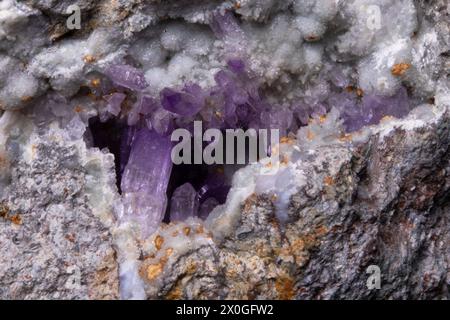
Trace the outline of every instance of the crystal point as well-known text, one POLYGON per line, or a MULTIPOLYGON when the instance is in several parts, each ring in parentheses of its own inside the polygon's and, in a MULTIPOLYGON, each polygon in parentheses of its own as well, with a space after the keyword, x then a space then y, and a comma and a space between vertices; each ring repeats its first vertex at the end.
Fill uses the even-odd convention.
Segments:
POLYGON ((122 193, 124 201, 124 220, 137 222, 140 225, 143 236, 146 237, 155 231, 158 226, 163 219, 167 203, 167 199, 166 192, 172 168, 171 153, 172 145, 168 137, 161 136, 153 131, 143 128, 136 132, 132 143, 130 155, 123 174, 121 185, 122 193))
POLYGON ((197 215, 198 207, 198 197, 197 193, 193 187, 190 183, 185 183, 176 189, 173 194, 171 199, 170 214, 170 221, 183 221, 190 217, 193 217, 197 215))
POLYGON ((128 65, 114 65, 109 67, 106 71, 106 73, 110 78, 116 84, 132 90, 135 90, 139 91, 144 89, 149 86, 145 79, 144 73, 140 70, 128 65))

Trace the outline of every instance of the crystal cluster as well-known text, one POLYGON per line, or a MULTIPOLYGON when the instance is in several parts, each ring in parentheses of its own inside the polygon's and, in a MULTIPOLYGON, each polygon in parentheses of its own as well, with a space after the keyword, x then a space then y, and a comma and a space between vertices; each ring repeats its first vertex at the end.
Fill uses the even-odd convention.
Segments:
MULTIPOLYGON (((118 285, 122 298, 258 298, 302 298, 440 296, 449 282, 445 254, 446 232, 441 213, 450 212, 444 198, 449 192, 444 169, 448 159, 449 54, 450 42, 447 0, 314 0, 91 1, 79 0, 43 1, 1 0, 0 5, 0 225, 0 298, 76 298, 117 296, 118 285), (181 132, 194 135, 194 144, 188 155, 196 158, 199 145, 205 151, 212 149, 209 139, 197 140, 195 132, 218 129, 279 129, 282 139, 263 151, 280 155, 275 167, 260 153, 257 164, 215 164, 204 153, 189 165, 170 158, 177 150, 171 134, 181 132), (392 283, 400 285, 395 293, 392 286, 368 292, 364 266, 371 261, 386 261, 379 268, 390 271, 392 283), (80 28, 72 29, 64 22, 76 17, 66 11, 70 5, 81 10, 80 28), (395 240, 367 255, 367 243, 386 243, 386 236, 395 240), (308 245, 301 250, 286 250, 308 238, 308 245), (337 282, 326 276, 344 270, 337 282), (363 211, 366 224, 353 218, 363 211), (294 290, 278 290, 290 286, 284 282, 295 282, 294 290), (393 262, 391 252, 403 252, 393 262), (420 267, 410 269, 410 260, 420 267), (399 274, 408 276, 398 283, 399 274)), ((238 144, 233 156, 238 161, 243 152, 238 144)))
POLYGON ((298 128, 307 124, 311 118, 323 117, 334 107, 338 110, 348 132, 355 131, 366 125, 376 124, 385 116, 404 117, 410 109, 407 91, 402 87, 393 97, 365 93, 351 84, 346 75, 337 68, 323 70, 316 85, 305 93, 304 98, 292 103, 274 103, 266 96, 260 77, 251 70, 244 48, 245 34, 232 14, 216 12, 213 16, 210 26, 215 35, 224 42, 227 47, 223 56, 225 67, 215 73, 213 86, 203 87, 193 82, 187 82, 180 87, 164 87, 156 97, 147 90, 153 84, 147 82, 143 71, 129 64, 113 64, 106 69, 104 83, 96 93, 106 103, 100 114, 101 121, 114 118, 126 125, 122 135, 120 158, 121 189, 123 194, 126 219, 139 221, 146 233, 151 233, 164 218, 167 204, 169 203, 169 220, 183 220, 189 217, 198 216, 204 219, 217 204, 224 202, 230 185, 215 171, 209 174, 197 189, 189 182, 175 186, 171 200, 167 201, 168 187, 172 171, 170 133, 177 128, 184 128, 193 131, 193 120, 202 120, 204 128, 232 129, 236 128, 249 129, 279 129, 281 137, 296 133, 298 128))

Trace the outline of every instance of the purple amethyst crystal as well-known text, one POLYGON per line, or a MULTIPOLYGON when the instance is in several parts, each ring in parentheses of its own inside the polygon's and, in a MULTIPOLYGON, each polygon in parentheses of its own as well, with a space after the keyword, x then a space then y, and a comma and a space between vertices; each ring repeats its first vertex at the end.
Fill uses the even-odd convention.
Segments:
POLYGON ((183 221, 190 217, 193 217, 197 215, 198 207, 198 197, 197 193, 193 187, 190 183, 185 183, 177 188, 174 192, 171 199, 170 212, 170 221, 183 221))
POLYGON ((132 126, 137 124, 141 117, 141 116, 145 116, 150 114, 158 108, 158 106, 156 102, 152 97, 145 95, 139 95, 138 99, 137 99, 128 115, 128 119, 127 122, 129 126, 132 126))
POLYGON ((272 110, 268 110, 261 113, 261 122, 265 128, 272 129, 280 129, 280 136, 287 136, 287 130, 291 125, 293 117, 292 111, 288 109, 281 106, 275 106, 272 110))
POLYGON ((387 98, 386 105, 386 114, 399 118, 405 117, 411 109, 410 103, 406 87, 401 87, 396 93, 396 94, 391 97, 387 98))
POLYGON ((231 12, 227 11, 223 14, 217 11, 213 16, 213 18, 210 24, 210 26, 217 38, 223 38, 229 36, 243 35, 242 29, 240 27, 237 21, 231 12))
POLYGON ((171 113, 166 110, 162 108, 159 108, 150 115, 150 118, 147 119, 147 127, 152 129, 156 132, 161 135, 168 135, 173 128, 173 119, 171 113))
POLYGON ((213 15, 210 27, 216 36, 218 38, 223 40, 226 44, 227 58, 233 59, 245 57, 246 43, 246 39, 245 34, 241 28, 238 22, 232 13, 228 11, 223 12, 217 11, 213 15))
POLYGON ((126 96, 125 94, 121 93, 114 93, 104 98, 107 102, 107 111, 113 115, 116 116, 120 113, 121 109, 121 105, 124 100, 125 100, 126 96))
POLYGON ((408 99, 406 95, 406 89, 403 88, 394 95, 390 97, 381 96, 375 95, 367 95, 363 97, 362 104, 362 109, 363 113, 372 115, 367 120, 367 124, 375 124, 379 122, 384 116, 390 116, 403 117, 409 112, 409 108, 408 99))
MULTIPOLYGON (((365 125, 378 123, 385 115, 402 117, 409 112, 409 100, 406 89, 402 87, 394 96, 363 95, 357 91, 344 89, 349 83, 344 73, 337 68, 329 68, 326 75, 319 77, 319 83, 309 88, 291 105, 273 104, 264 94, 260 79, 248 67, 245 55, 245 36, 232 13, 214 13, 211 27, 215 34, 225 42, 228 51, 224 57, 227 67, 214 74, 215 86, 205 89, 194 83, 188 83, 178 88, 164 88, 157 97, 148 96, 143 90, 148 86, 142 72, 130 66, 118 65, 109 68, 107 74, 117 86, 116 90, 126 93, 113 93, 108 97, 107 116, 124 117, 120 107, 127 94, 127 101, 136 101, 126 115, 127 126, 123 134, 120 155, 121 186, 124 202, 124 212, 123 219, 136 221, 141 225, 144 236, 151 234, 164 218, 167 202, 166 193, 172 169, 170 133, 180 127, 193 132, 193 120, 203 119, 203 128, 231 129, 235 128, 278 129, 281 138, 309 123, 310 119, 325 115, 333 106, 338 110, 347 132, 358 130, 365 125)), ((182 221, 195 216, 205 219, 217 205, 225 202, 230 186, 222 170, 215 167, 199 179, 191 177, 171 183, 175 190, 170 200, 170 221, 182 221)), ((272 149, 268 143, 267 154, 272 149)))
POLYGON ((143 72, 131 66, 127 65, 113 65, 106 70, 106 73, 112 81, 116 84, 132 90, 140 91, 149 86, 145 79, 143 72))
POLYGON ((245 62, 241 59, 229 59, 227 63, 228 66, 231 71, 238 74, 245 71, 245 62))
POLYGON ((124 207, 124 211, 121 219, 125 221, 132 221, 136 222, 140 225, 142 234, 145 237, 154 232, 163 219, 167 203, 167 199, 166 192, 172 168, 171 153, 172 145, 168 137, 161 136, 153 131, 143 128, 136 132, 132 143, 130 155, 123 174, 121 185, 124 207))
POLYGON ((138 129, 134 126, 125 126, 122 133, 121 137, 120 146, 120 174, 122 175, 129 158, 132 144, 136 133, 138 129))
POLYGON ((348 132, 356 131, 367 125, 377 124, 385 116, 393 116, 401 118, 408 114, 410 107, 409 100, 406 89, 402 87, 392 96, 385 96, 369 94, 363 96, 362 101, 358 102, 356 98, 352 98, 351 94, 347 93, 334 97, 334 101, 341 112, 341 117, 343 118, 345 127, 348 132))
POLYGON ((343 88, 349 85, 349 82, 347 78, 341 70, 337 68, 333 68, 330 72, 329 74, 329 78, 332 84, 339 88, 343 88))
POLYGON ((202 94, 201 89, 198 85, 187 85, 181 92, 168 88, 163 89, 161 92, 161 103, 163 108, 173 113, 183 116, 193 116, 199 112, 203 108, 204 104, 204 99, 202 94))
POLYGON ((295 117, 295 119, 299 121, 299 124, 303 126, 308 124, 308 122, 310 118, 310 111, 308 106, 304 104, 297 104, 292 107, 293 113, 293 117, 295 117))

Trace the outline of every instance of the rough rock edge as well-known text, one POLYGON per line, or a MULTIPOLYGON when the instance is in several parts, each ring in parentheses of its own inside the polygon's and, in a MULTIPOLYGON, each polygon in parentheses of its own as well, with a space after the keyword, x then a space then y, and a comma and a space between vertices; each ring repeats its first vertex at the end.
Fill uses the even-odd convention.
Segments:
MULTIPOLYGON (((450 257, 448 250, 450 239, 448 233, 450 213, 449 197, 450 187, 450 110, 448 101, 443 100, 444 105, 435 106, 425 105, 418 108, 406 119, 386 121, 379 125, 371 128, 371 134, 357 144, 345 145, 340 141, 319 147, 311 157, 299 165, 307 173, 308 179, 291 198, 289 209, 289 223, 280 226, 275 216, 274 199, 271 194, 252 194, 241 206, 231 232, 214 238, 215 223, 210 224, 211 231, 203 227, 199 221, 190 220, 183 223, 164 225, 144 244, 139 269, 149 299, 359 299, 372 298, 395 299, 449 299, 450 257), (381 290, 368 290, 366 268, 373 264, 380 267, 382 278, 381 290), (420 120, 428 113, 428 119, 420 120)), ((231 223, 226 218, 219 223, 231 223)), ((234 208, 225 208, 224 213, 234 208)))
POLYGON ((9 173, 9 185, 0 191, 0 299, 119 299, 118 266, 110 229, 114 223, 111 204, 117 196, 115 185, 113 156, 96 149, 87 149, 84 141, 80 139, 74 141, 69 139, 67 132, 54 125, 44 134, 38 133, 29 120, 13 112, 6 112, 0 119, 6 128, 11 128, 11 123, 16 129, 1 137, 8 140, 8 158, 1 170, 9 173))

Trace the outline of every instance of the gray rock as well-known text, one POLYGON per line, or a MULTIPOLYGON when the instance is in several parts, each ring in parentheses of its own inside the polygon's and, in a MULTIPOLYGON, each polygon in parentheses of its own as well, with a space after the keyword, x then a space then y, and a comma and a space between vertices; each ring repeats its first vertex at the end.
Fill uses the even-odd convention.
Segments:
POLYGON ((336 8, 327 0, 313 2, 261 0, 132 1, 50 0, 4 1, 0 5, 0 299, 9 299, 445 299, 450 299, 450 162, 449 155, 450 133, 450 8, 446 0, 367 1, 381 6, 384 19, 382 31, 366 28, 364 12, 353 7, 353 2, 342 2, 336 8), (317 138, 286 143, 287 154, 300 153, 286 164, 291 169, 278 179, 278 193, 260 192, 258 166, 249 166, 237 172, 226 205, 216 208, 206 221, 192 218, 182 222, 163 224, 149 239, 140 239, 138 226, 116 221, 123 208, 116 184, 113 154, 93 147, 87 121, 100 113, 102 103, 86 94, 108 65, 124 58, 134 59, 151 81, 150 91, 161 86, 177 86, 192 79, 208 87, 230 44, 217 40, 206 26, 214 9, 233 10, 240 18, 249 38, 245 49, 270 98, 283 102, 308 98, 309 93, 328 89, 315 86, 319 68, 341 66, 347 78, 367 90, 390 91, 406 84, 417 107, 406 119, 384 119, 380 124, 351 135, 338 135, 339 123, 330 115, 323 126, 313 123, 299 130, 312 130, 317 138), (77 4, 82 12, 82 29, 70 31, 66 25, 68 5, 77 4), (400 80, 390 74, 391 61, 411 63, 409 74, 400 80), (368 289, 368 267, 374 265, 381 270, 381 289, 368 289), (394 45, 404 44, 406 55, 394 45), (379 43, 392 51, 378 49, 379 43))
POLYGON ((107 207, 94 207, 93 202, 100 206, 105 206, 94 198, 96 192, 106 192, 110 186, 102 184, 102 166, 111 172, 112 165, 105 153, 88 151, 84 147, 65 140, 58 131, 54 131, 49 135, 32 137, 29 143, 16 148, 17 157, 8 159, 12 168, 9 179, 10 183, 5 189, 1 190, 3 195, 0 207, 0 299, 118 299, 118 278, 116 254, 113 248, 110 229, 113 219, 107 207), (92 190, 92 184, 98 185, 92 190))
POLYGON ((338 143, 322 146, 315 155, 300 164, 306 170, 309 180, 300 186, 300 191, 291 196, 288 224, 280 224, 276 216, 275 198, 271 194, 251 195, 241 207, 237 224, 231 233, 219 240, 195 223, 163 225, 144 248, 144 257, 151 257, 140 263, 149 298, 214 299, 448 299, 450 295, 449 251, 450 187, 450 122, 448 105, 446 111, 432 121, 410 130, 394 125, 388 133, 381 131, 370 136, 366 143, 350 148, 338 143), (371 265, 379 266, 381 273, 381 289, 368 289, 367 284, 370 275, 366 272, 371 265), (184 228, 190 228, 189 241, 183 234, 184 228), (193 240, 201 236, 206 242, 193 240), (180 249, 182 241, 185 247, 180 249))

